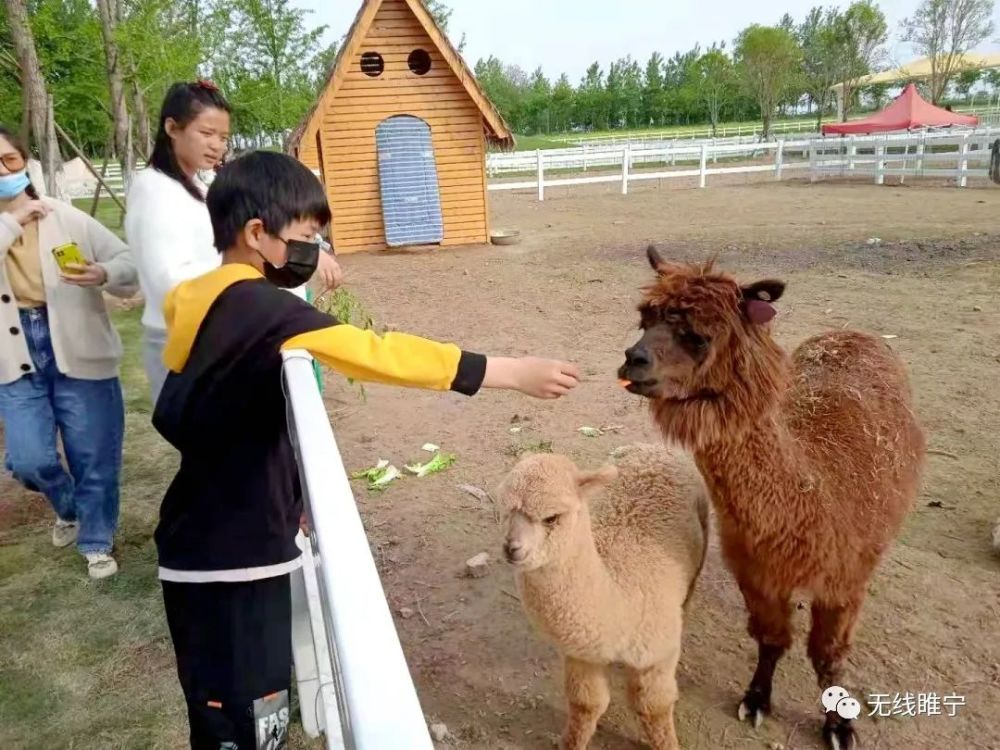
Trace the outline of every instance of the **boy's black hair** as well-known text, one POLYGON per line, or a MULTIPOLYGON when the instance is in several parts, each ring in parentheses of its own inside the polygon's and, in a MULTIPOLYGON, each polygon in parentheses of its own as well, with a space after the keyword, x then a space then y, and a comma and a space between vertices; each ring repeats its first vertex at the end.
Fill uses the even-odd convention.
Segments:
POLYGON ((149 165, 179 182, 191 196, 200 202, 204 200, 202 194, 181 168, 174 152, 172 140, 166 132, 166 121, 171 118, 182 128, 186 128, 202 111, 212 108, 231 113, 231 106, 212 82, 200 80, 195 82, 176 82, 169 88, 162 103, 153 151, 149 159, 149 165))
MULTIPOLYGON (((13 132, 0 124, 0 136, 7 140, 20 154, 25 163, 25 171, 27 172, 28 163, 30 156, 27 149, 19 137, 13 132)), ((28 187, 24 191, 31 199, 39 200, 39 194, 33 185, 29 183, 28 187)))
POLYGON ((269 235, 276 236, 293 221, 313 219, 325 226, 332 218, 324 187, 316 176, 305 166, 290 156, 270 151, 252 151, 233 160, 220 169, 208 192, 206 200, 212 224, 217 251, 223 252, 234 246, 240 233, 249 220, 260 219, 269 235))

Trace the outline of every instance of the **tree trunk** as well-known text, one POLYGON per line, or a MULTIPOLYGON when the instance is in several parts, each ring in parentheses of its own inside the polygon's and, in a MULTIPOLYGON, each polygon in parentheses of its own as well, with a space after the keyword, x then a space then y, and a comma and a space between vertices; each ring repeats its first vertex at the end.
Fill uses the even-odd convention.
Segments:
POLYGON ((41 154, 41 159, 45 176, 47 195, 60 200, 65 200, 65 195, 58 184, 57 173, 61 165, 61 161, 56 132, 53 97, 50 93, 47 98, 46 115, 46 128, 45 147, 41 154))
POLYGON ((40 66, 34 39, 28 19, 28 13, 24 0, 4 0, 10 33, 21 71, 20 75, 27 121, 31 136, 29 143, 33 142, 41 159, 46 183, 46 191, 51 195, 56 195, 56 172, 59 166, 58 144, 49 142, 48 116, 49 98, 45 82, 40 66))
POLYGON ((23 76, 22 79, 22 117, 19 131, 19 135, 22 143, 27 144, 31 143, 31 136, 32 132, 31 125, 31 101, 32 97, 29 86, 23 84, 23 76))
POLYGON ((129 119, 122 68, 118 46, 115 37, 115 32, 120 16, 119 0, 96 0, 101 20, 102 35, 105 49, 106 67, 109 85, 113 123, 113 151, 121 166, 124 181, 128 183, 130 178, 129 163, 135 164, 130 152, 129 119))
POLYGON ((816 128, 817 132, 821 132, 822 124, 823 111, 823 107, 817 104, 816 117, 816 128))
POLYGON ((151 126, 145 96, 139 84, 138 78, 134 75, 132 83, 133 116, 136 127, 137 147, 145 160, 151 152, 152 148, 152 139, 151 126))

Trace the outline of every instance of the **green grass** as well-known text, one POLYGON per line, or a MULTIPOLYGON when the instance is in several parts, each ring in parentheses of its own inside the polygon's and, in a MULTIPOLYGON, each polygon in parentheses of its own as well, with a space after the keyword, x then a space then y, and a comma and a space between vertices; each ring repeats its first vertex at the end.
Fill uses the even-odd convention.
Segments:
MULTIPOLYGON (((604 138, 617 138, 662 135, 673 137, 704 133, 710 128, 709 122, 689 125, 662 126, 647 128, 618 129, 584 132, 586 133, 555 133, 544 135, 516 135, 516 150, 531 150, 553 148, 562 148, 604 138)), ((792 118, 784 118, 772 121, 772 127, 782 127, 793 123, 801 125, 805 130, 812 130, 815 126, 815 115, 809 115, 792 118)), ((718 127, 721 136, 724 129, 744 128, 760 128, 760 120, 734 121, 720 123, 718 127)), ((824 122, 834 121, 835 117, 824 117, 824 122)))
MULTIPOLYGON (((123 214, 121 210, 112 198, 103 197, 99 199, 95 218, 124 240, 123 214)), ((92 198, 79 198, 72 201, 75 207, 89 214, 93 203, 92 198)))
POLYGON ((516 150, 521 151, 532 151, 540 149, 553 149, 566 148, 572 144, 566 142, 563 138, 569 136, 561 136, 555 135, 551 136, 541 135, 516 135, 516 150))

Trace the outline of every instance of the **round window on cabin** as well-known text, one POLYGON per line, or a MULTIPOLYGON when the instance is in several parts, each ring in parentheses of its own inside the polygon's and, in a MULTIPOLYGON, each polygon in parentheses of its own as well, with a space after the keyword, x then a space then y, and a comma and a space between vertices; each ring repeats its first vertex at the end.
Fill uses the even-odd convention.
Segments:
POLYGON ((383 73, 385 65, 383 57, 377 52, 366 52, 361 55, 360 63, 362 72, 371 77, 377 77, 383 73))
POLYGON ((410 71, 418 75, 424 75, 430 71, 431 67, 431 58, 429 53, 423 49, 415 49, 410 54, 408 58, 408 64, 410 71))

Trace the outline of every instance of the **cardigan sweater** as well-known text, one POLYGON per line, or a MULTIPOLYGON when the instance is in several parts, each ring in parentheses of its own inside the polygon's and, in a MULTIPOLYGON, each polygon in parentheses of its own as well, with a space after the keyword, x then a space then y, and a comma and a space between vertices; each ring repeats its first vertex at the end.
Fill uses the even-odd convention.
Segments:
MULTIPOLYGON (((88 380, 116 378, 122 351, 121 341, 108 316, 102 293, 106 291, 116 296, 128 298, 137 293, 136 272, 126 246, 119 238, 93 218, 69 204, 48 198, 41 198, 52 210, 46 217, 38 220, 38 245, 52 344, 57 367, 66 376, 88 380), (78 287, 61 281, 59 268, 51 252, 53 248, 69 242, 77 243, 85 258, 102 266, 108 275, 104 287, 78 287)), ((0 385, 11 383, 35 370, 21 326, 18 305, 6 274, 6 256, 9 249, 23 234, 23 228, 10 212, 0 213, 0 385)))

